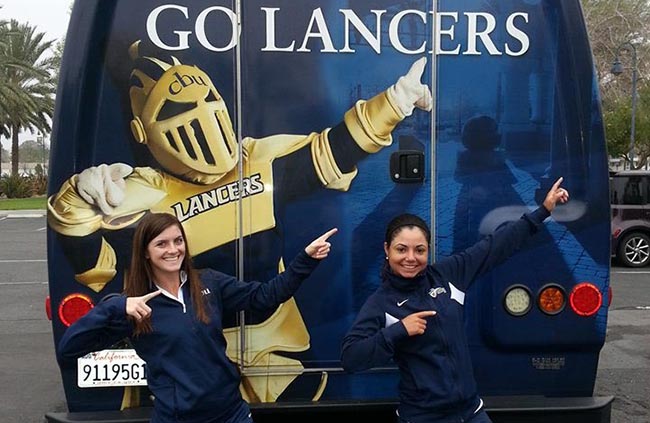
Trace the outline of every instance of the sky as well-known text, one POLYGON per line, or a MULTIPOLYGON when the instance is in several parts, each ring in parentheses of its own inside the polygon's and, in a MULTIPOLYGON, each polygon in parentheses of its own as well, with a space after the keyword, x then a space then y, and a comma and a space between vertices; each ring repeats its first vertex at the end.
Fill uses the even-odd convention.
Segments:
MULTIPOLYGON (((0 20, 6 20, 15 19, 22 23, 28 23, 36 28, 41 32, 45 32, 47 40, 60 39, 65 36, 68 26, 70 6, 74 0, 0 0, 0 20)), ((35 139, 37 135, 33 135, 28 132, 20 135, 20 142, 31 139, 35 139)), ((10 150, 10 140, 2 138, 2 145, 6 150, 10 150)))
POLYGON ((0 19, 6 20, 15 19, 22 23, 28 23, 37 27, 38 30, 47 34, 47 39, 59 39, 65 36, 69 19, 69 10, 72 0, 0 0, 0 19))

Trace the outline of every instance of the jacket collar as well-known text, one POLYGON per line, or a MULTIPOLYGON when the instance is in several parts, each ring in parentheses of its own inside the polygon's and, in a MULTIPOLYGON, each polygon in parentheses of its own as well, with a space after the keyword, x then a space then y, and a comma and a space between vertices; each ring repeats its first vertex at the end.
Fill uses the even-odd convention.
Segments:
POLYGON ((424 271, 414 277, 410 278, 405 278, 394 273, 392 271, 389 267, 383 271, 384 284, 394 288, 401 291, 414 291, 422 286, 426 278, 426 271, 424 271))

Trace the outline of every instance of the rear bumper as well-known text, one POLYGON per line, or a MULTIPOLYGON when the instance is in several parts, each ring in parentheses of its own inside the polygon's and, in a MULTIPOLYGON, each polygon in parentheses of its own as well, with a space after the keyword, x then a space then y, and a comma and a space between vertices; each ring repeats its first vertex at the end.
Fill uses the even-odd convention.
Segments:
POLYGON ((544 422, 567 423, 609 423, 611 416, 611 408, 614 396, 604 396, 602 397, 566 397, 558 398, 536 397, 490 397, 484 398, 486 409, 494 423, 540 423, 544 422))
MULTIPOLYGON (((484 397, 486 410, 494 423, 610 423, 611 407, 614 396, 596 397, 573 397, 555 398, 514 396, 516 397, 484 397)), ((372 419, 373 423, 394 422, 396 402, 328 402, 315 404, 268 403, 251 405, 255 423, 261 423, 282 421, 284 423, 303 422, 307 419, 317 416, 324 416, 349 421, 351 416, 355 419, 372 419)), ((132 410, 73 413, 49 413, 45 415, 45 421, 51 423, 149 423, 151 408, 144 407, 132 410)))

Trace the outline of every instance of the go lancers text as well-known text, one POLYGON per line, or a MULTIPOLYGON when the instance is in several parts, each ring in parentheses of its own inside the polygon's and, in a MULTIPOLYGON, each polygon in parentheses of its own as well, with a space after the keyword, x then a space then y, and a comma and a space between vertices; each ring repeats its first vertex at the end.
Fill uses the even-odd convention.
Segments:
MULTIPOLYGON (((276 21, 283 12, 278 7, 260 7, 265 16, 265 44, 260 50, 267 52, 288 52, 307 53, 313 51, 309 46, 320 45, 320 53, 354 53, 355 49, 351 45, 351 34, 354 29, 377 54, 388 45, 403 54, 423 54, 427 48, 426 40, 416 47, 405 47, 399 31, 414 21, 426 26, 434 14, 408 8, 389 16, 386 10, 371 10, 368 15, 373 21, 374 33, 352 9, 339 9, 345 30, 342 45, 335 46, 328 24, 321 8, 313 9, 308 24, 306 21, 303 38, 280 42, 276 21), (387 26, 387 34, 381 31, 387 26)), ((528 34, 521 29, 529 23, 528 13, 516 12, 508 15, 504 23, 498 23, 494 15, 483 12, 437 12, 435 16, 436 38, 436 55, 481 55, 481 45, 491 55, 521 56, 528 51, 530 44, 528 34), (463 46, 456 41, 456 25, 462 18, 467 27, 466 42, 463 46), (493 33, 498 24, 504 25, 508 38, 499 45, 495 43, 493 33), (442 48, 441 43, 451 47, 442 48)), ((146 26, 147 34, 153 44, 164 50, 189 50, 189 39, 193 36, 206 49, 216 52, 228 51, 236 47, 237 19, 235 12, 223 6, 214 6, 202 9, 194 19, 195 12, 183 5, 166 4, 153 9, 147 17, 146 26), (231 33, 228 41, 219 45, 206 34, 206 19, 210 16, 227 19, 226 29, 231 33), (178 28, 169 28, 158 25, 158 20, 164 13, 178 21, 178 28), (163 42, 160 31, 165 31, 165 41, 172 38, 174 42, 163 42)))

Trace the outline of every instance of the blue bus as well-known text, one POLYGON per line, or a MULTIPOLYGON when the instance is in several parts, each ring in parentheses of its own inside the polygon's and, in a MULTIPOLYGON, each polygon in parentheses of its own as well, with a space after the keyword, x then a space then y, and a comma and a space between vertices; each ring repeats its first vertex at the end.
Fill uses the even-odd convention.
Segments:
MULTIPOLYGON (((610 224, 607 159, 596 76, 579 0, 178 0, 172 3, 160 0, 81 0, 74 3, 61 68, 51 149, 48 201, 49 307, 55 344, 71 324, 107 296, 122 292, 134 226, 147 212, 175 213, 191 240, 191 254, 197 267, 211 267, 246 280, 268 280, 316 234, 338 226, 333 252, 297 293, 271 315, 227 315, 228 356, 241 369, 243 397, 250 403, 257 421, 318 413, 368 412, 380 421, 392 421, 397 397, 397 370, 389 366, 355 374, 344 373, 339 361, 341 340, 376 282, 383 259, 383 229, 392 216, 407 211, 423 217, 433 229, 432 262, 459 250, 539 204, 552 183, 562 175, 573 200, 559 207, 536 240, 472 286, 465 305, 466 325, 479 391, 494 422, 608 422, 612 398, 593 396, 599 355, 605 340, 609 300, 610 224), (420 80, 432 90, 433 111, 418 110, 383 129, 372 126, 373 102, 423 57, 427 60, 420 80), (337 143, 342 125, 349 128, 356 145, 337 143)), ((146 386, 146 365, 125 340, 60 366, 69 413, 47 413, 46 421, 147 421, 153 400, 146 386)))

